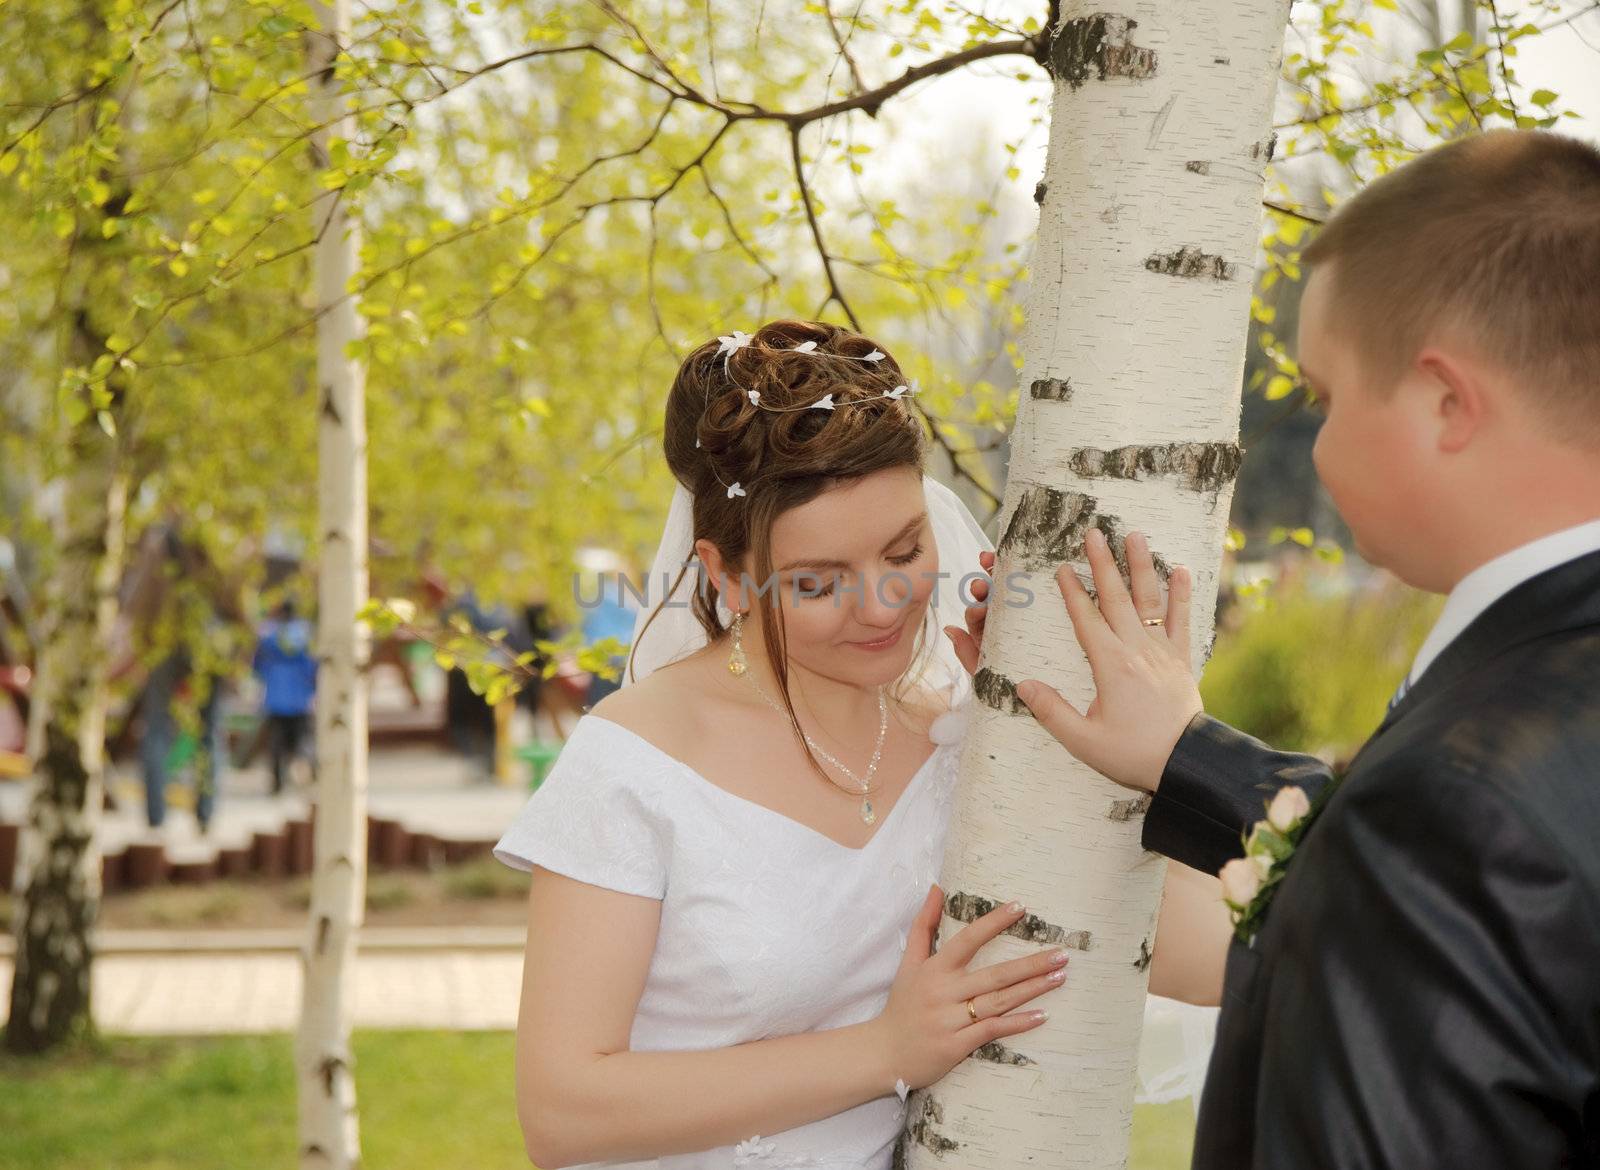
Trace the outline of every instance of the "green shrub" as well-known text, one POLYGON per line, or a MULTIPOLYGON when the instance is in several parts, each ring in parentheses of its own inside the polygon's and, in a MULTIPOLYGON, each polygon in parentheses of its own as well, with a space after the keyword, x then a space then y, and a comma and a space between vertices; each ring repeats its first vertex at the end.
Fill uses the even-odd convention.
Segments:
POLYGON ((1374 589, 1335 595, 1332 569, 1284 579, 1264 590, 1258 599, 1237 603, 1220 624, 1214 653, 1202 676, 1201 689, 1209 713, 1282 749, 1324 754, 1336 760, 1348 759, 1382 719, 1388 701, 1439 613, 1442 599, 1393 583, 1374 589))

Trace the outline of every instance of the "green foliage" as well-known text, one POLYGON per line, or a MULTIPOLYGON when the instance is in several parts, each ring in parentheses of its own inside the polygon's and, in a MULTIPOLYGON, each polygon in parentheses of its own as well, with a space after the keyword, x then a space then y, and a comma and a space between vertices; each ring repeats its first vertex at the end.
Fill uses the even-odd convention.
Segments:
MULTIPOLYGON (((866 61, 895 43, 925 57, 1029 32, 914 5, 842 18, 816 6, 711 15, 696 3, 668 3, 637 19, 587 5, 411 0, 357 12, 355 34, 335 70, 356 115, 356 135, 313 152, 304 51, 313 13, 301 0, 165 3, 101 0, 84 22, 37 4, 0 9, 0 75, 13 102, 0 111, 0 219, 8 234, 8 295, 0 309, 7 470, 40 483, 61 471, 65 429, 97 425, 118 436, 137 488, 129 532, 174 509, 228 570, 256 564, 268 530, 314 547, 316 387, 310 263, 319 218, 334 197, 360 210, 366 240, 356 285, 367 333, 354 349, 367 363, 374 576, 386 593, 411 594, 418 565, 508 599, 548 592, 557 619, 576 616, 562 584, 575 547, 600 538, 637 557, 647 552, 672 486, 656 457, 661 405, 685 347, 760 318, 854 313, 923 383, 931 430, 960 459, 974 453, 969 434, 1004 430, 1014 410, 1015 391, 928 360, 912 322, 928 319, 930 338, 995 321, 1015 366, 1017 255, 987 256, 995 207, 930 174, 927 190, 889 198, 867 185, 882 132, 858 114, 792 131, 776 113, 822 99, 812 83, 840 67, 839 35, 866 61), (101 348, 75 357, 49 339, 64 327, 57 274, 86 240, 98 246, 82 292, 101 348), (834 268, 821 306, 820 243, 834 268), (109 411, 113 377, 127 394, 109 411)), ((16 540, 48 540, 21 508, 6 525, 16 540)))
POLYGON ((1285 750, 1330 753, 1338 759, 1349 755, 1380 722, 1389 699, 1437 616, 1441 600, 1394 584, 1340 596, 1337 578, 1308 560, 1303 574, 1235 607, 1219 627, 1215 650, 1202 676, 1201 689, 1209 713, 1285 750))
POLYGON ((1540 87, 1520 103, 1515 62, 1523 42, 1570 20, 1555 0, 1536 0, 1514 11, 1491 0, 1460 5, 1428 0, 1403 14, 1397 0, 1317 0, 1316 4, 1295 6, 1279 89, 1291 99, 1296 113, 1276 126, 1279 138, 1268 176, 1269 194, 1262 238, 1265 264, 1252 305, 1254 352, 1247 390, 1263 392, 1268 399, 1286 398, 1300 387, 1300 372, 1280 336, 1277 319, 1284 298, 1279 282, 1297 283, 1303 278, 1299 255, 1313 230, 1343 199, 1434 144, 1494 127, 1551 128, 1578 113, 1561 105, 1558 92, 1540 87))
POLYGON ((444 623, 431 618, 418 619, 416 606, 407 599, 373 599, 358 615, 379 638, 401 632, 432 647, 434 661, 443 669, 461 668, 471 688, 492 706, 513 695, 535 677, 552 678, 568 661, 578 669, 613 681, 621 675, 616 662, 627 654, 629 645, 609 635, 587 643, 576 626, 557 638, 535 640, 535 650, 516 652, 507 645, 505 630, 475 631, 463 614, 454 614, 444 623))

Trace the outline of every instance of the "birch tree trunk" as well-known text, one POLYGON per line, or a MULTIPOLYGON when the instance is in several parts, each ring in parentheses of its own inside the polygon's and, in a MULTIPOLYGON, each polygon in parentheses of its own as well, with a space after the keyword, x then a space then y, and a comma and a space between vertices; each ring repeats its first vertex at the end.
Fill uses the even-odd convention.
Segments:
MULTIPOLYGON (((315 261, 318 311, 319 505, 320 542, 316 722, 317 782, 310 931, 303 953, 303 1002, 296 1046, 301 1167, 346 1170, 360 1165, 359 1132, 350 1041, 356 943, 364 912, 366 874, 367 690, 368 631, 356 618, 367 597, 367 499, 364 367, 345 352, 363 334, 357 304, 349 289, 359 267, 360 223, 341 187, 313 205, 318 237, 315 261)), ((309 32, 313 123, 328 125, 311 141, 317 171, 328 170, 333 140, 354 141, 357 132, 336 73, 336 62, 351 33, 348 0, 313 5, 319 27, 309 32)))
MULTIPOLYGON (((34 767, 28 822, 22 840, 22 894, 15 932, 15 963, 5 1036, 8 1051, 39 1054, 92 1030, 90 934, 101 898, 101 861, 93 840, 103 801, 106 680, 110 633, 115 620, 124 536, 126 481, 118 465, 115 441, 91 419, 74 426, 61 514, 58 518, 58 550, 47 601, 29 729, 29 755, 34 767)), ((77 329, 91 333, 87 313, 79 313, 77 329)))
MULTIPOLYGON (((108 331, 101 318, 107 287, 116 288, 121 247, 101 232, 99 219, 80 215, 61 280, 60 317, 66 322, 62 350, 69 367, 105 369, 98 391, 79 386, 64 403, 59 439, 63 457, 55 473, 62 488, 36 662, 37 674, 27 733, 32 779, 28 818, 21 840, 21 897, 14 931, 15 955, 4 1047, 15 1053, 42 1053, 92 1030, 90 935, 101 899, 101 860, 93 840, 103 803, 107 667, 124 555, 128 484, 116 435, 128 386, 125 374, 106 357, 108 331)), ((94 177, 111 191, 102 208, 109 215, 126 203, 125 158, 111 157, 98 166, 94 177)), ((83 6, 87 60, 94 60, 107 45, 107 21, 99 4, 83 6)))
POLYGON ((980 965, 1063 944, 1074 952, 1064 990, 1052 996, 1047 1025, 987 1048, 911 1099, 903 1162, 910 1166, 1122 1168, 1126 1163, 1149 956, 1166 862, 1139 845, 1145 801, 1073 761, 1014 696, 1015 680, 1042 677, 1082 710, 1094 689, 1052 575, 1066 561, 1090 583, 1082 539, 1098 526, 1124 564, 1123 536, 1135 527, 1149 535, 1161 572, 1179 562, 1194 571, 1193 661, 1205 661, 1234 478, 1242 455, 1237 444, 1241 383, 1273 100, 1287 12, 1284 0, 1128 0, 1115 7, 1065 3, 1049 52, 1055 101, 1026 313, 1024 393, 1013 439, 984 651, 941 881, 946 896, 943 938, 1005 899, 1020 898, 1030 914, 979 956, 980 965))

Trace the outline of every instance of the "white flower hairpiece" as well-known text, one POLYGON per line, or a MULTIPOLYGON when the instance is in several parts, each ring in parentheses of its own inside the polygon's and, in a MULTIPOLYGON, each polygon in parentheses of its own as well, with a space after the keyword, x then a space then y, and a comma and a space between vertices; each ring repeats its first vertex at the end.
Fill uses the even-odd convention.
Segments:
MULTIPOLYGON (((745 389, 744 393, 749 402, 759 409, 775 412, 788 412, 816 409, 832 411, 839 405, 855 405, 880 399, 899 400, 906 396, 919 393, 918 383, 913 379, 907 384, 901 384, 884 393, 836 402, 831 391, 815 402, 795 406, 781 407, 763 404, 759 390, 745 389)), ((875 347, 866 355, 835 354, 819 350, 817 340, 807 340, 790 348, 787 352, 849 358, 875 364, 885 359, 888 355, 875 347)), ((725 357, 725 370, 733 353, 752 344, 754 336, 741 330, 733 330, 730 334, 718 336, 719 348, 715 356, 725 357)), ((748 495, 741 483, 725 484, 718 475, 718 480, 726 489, 726 494, 729 499, 748 495)), ((697 437, 695 447, 702 446, 697 437)))
MULTIPOLYGON (((849 358, 876 364, 887 357, 886 353, 874 347, 867 355, 854 355, 833 353, 819 350, 819 343, 814 339, 801 342, 785 352, 815 354, 826 356, 849 358)), ((718 336, 719 348, 715 356, 725 357, 725 368, 733 353, 752 344, 754 335, 735 329, 730 334, 718 336)))
POLYGON ((901 384, 888 391, 879 394, 836 402, 831 391, 812 403, 788 407, 769 406, 761 403, 759 391, 746 391, 746 395, 752 403, 761 409, 773 412, 789 412, 814 409, 832 410, 841 405, 851 406, 881 399, 900 400, 907 395, 914 395, 920 392, 914 379, 910 384, 901 384))
POLYGON ((715 356, 725 356, 725 368, 733 353, 749 345, 753 340, 753 335, 735 329, 730 335, 719 336, 719 350, 715 356))

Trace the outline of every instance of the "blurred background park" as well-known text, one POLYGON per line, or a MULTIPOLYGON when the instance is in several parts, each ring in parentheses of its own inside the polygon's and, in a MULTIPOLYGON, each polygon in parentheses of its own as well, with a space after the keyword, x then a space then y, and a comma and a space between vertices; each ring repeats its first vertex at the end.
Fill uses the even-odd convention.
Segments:
MULTIPOLYGON (((294 1162, 296 1089, 290 1056, 311 887, 320 611, 330 544, 319 511, 319 431, 334 403, 319 378, 319 344, 362 368, 371 641, 364 916, 355 1037, 365 1163, 388 1168, 526 1165, 513 1107, 512 1048, 527 879, 487 855, 585 708, 613 685, 634 616, 613 585, 646 569, 673 485, 658 452, 661 408, 678 360, 701 341, 784 315, 856 321, 917 378, 938 474, 992 525, 1018 399, 1020 325, 1050 106, 1050 75, 1022 50, 1056 11, 1046 0, 676 3, 383 0, 356 4, 338 51, 318 60, 327 9, 279 0, 14 0, 0 6, 0 872, 0 923, 14 936, 26 923, 23 844, 45 736, 35 704, 45 646, 57 645, 85 681, 73 727, 104 747, 104 784, 83 815, 82 846, 94 865, 93 1027, 0 1054, 0 1166, 25 1169, 280 1167, 294 1162), (360 228, 342 296, 317 292, 313 265, 334 205, 360 228), (334 304, 358 309, 354 331, 330 338, 334 304), (335 125, 314 104, 330 91, 345 110, 335 125)), ((1356 557, 1309 461, 1317 427, 1292 362, 1301 244, 1340 199, 1429 144, 1491 126, 1536 126, 1600 136, 1600 4, 1552 0, 1296 0, 1290 11, 1242 391, 1243 447, 1204 695, 1212 713, 1280 746, 1341 760, 1367 735, 1439 608, 1356 557)), ((1132 1167, 1185 1166, 1193 1110, 1182 1102, 1138 1111, 1132 1167)), ((0 943, 0 990, 11 986, 13 944, 0 943)))

